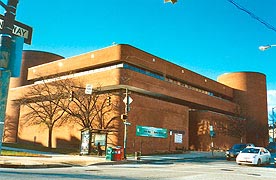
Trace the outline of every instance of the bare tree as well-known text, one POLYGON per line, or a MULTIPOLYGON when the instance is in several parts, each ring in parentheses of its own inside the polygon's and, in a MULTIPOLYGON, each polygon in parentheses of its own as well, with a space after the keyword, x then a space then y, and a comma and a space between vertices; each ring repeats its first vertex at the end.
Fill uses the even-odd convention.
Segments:
POLYGON ((24 125, 46 125, 49 131, 48 147, 52 147, 52 134, 53 128, 62 125, 65 121, 69 123, 72 121, 80 125, 82 129, 89 129, 90 131, 97 130, 106 130, 109 128, 114 128, 111 122, 120 116, 114 114, 114 108, 116 105, 110 101, 116 102, 111 99, 112 94, 101 90, 101 86, 94 88, 92 94, 85 94, 85 86, 81 79, 75 78, 72 73, 61 77, 51 77, 51 79, 43 80, 39 81, 39 83, 31 86, 24 96, 17 100, 18 103, 29 108, 29 110, 23 117, 25 121, 24 125))
POLYGON ((56 79, 50 82, 45 80, 41 80, 39 84, 36 84, 29 87, 26 93, 19 99, 17 101, 18 105, 26 106, 28 109, 23 116, 24 125, 28 126, 33 125, 43 125, 47 127, 48 131, 48 147, 51 148, 52 146, 52 134, 54 126, 60 126, 64 123, 68 116, 64 107, 69 105, 66 100, 68 98, 68 94, 62 93, 67 91, 66 88, 69 80, 65 79, 62 80, 56 79))
POLYGON ((93 93, 91 94, 86 94, 85 95, 84 90, 85 89, 80 86, 72 86, 72 88, 70 94, 70 105, 66 110, 68 114, 74 118, 76 123, 77 123, 84 129, 94 130, 95 129, 104 129, 108 127, 104 126, 105 121, 110 114, 113 108, 111 97, 113 95, 107 92, 102 92, 100 87, 93 89, 93 93))
POLYGON ((9 142, 11 138, 12 140, 14 136, 14 135, 17 131, 17 123, 15 123, 9 115, 6 115, 5 120, 5 126, 3 134, 3 141, 5 142, 9 142))
POLYGON ((243 140, 246 136, 247 124, 247 120, 241 116, 242 112, 240 108, 236 107, 235 111, 238 116, 234 116, 230 115, 227 116, 227 123, 222 123, 222 122, 218 124, 218 133, 220 133, 230 137, 239 138, 241 143, 243 143, 243 140))
POLYGON ((235 118, 231 117, 230 120, 230 121, 227 128, 226 129, 226 134, 231 137, 234 137, 239 138, 241 143, 243 143, 243 139, 246 135, 246 123, 245 119, 239 118, 235 118))
POLYGON ((274 127, 276 127, 276 113, 271 113, 270 115, 269 113, 268 124, 269 122, 269 127, 272 128, 273 127, 273 123, 274 123, 274 127))

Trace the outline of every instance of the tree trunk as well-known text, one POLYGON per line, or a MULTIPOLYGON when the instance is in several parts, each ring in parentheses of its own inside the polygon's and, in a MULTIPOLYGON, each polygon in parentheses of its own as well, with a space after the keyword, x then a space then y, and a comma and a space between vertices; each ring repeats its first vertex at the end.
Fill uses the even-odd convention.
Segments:
POLYGON ((49 128, 48 137, 48 148, 52 148, 52 133, 53 129, 51 125, 49 128))

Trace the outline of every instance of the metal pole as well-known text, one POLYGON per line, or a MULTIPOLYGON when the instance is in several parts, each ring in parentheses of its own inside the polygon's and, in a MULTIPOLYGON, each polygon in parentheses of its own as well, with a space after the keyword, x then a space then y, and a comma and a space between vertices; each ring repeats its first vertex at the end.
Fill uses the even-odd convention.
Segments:
POLYGON ((11 74, 10 70, 8 68, 9 63, 11 54, 12 34, 16 13, 16 9, 18 2, 18 0, 8 0, 7 6, 1 1, 0 5, 4 8, 5 8, 6 11, 4 15, 3 29, 1 34, 0 45, 0 80, 1 78, 0 87, 1 91, 0 92, 0 152, 1 154, 2 146, 2 141, 4 129, 5 116, 6 112, 7 99, 8 95, 10 78, 11 74))
POLYGON ((274 114, 274 108, 276 107, 273 107, 272 110, 272 119, 273 117, 272 121, 273 125, 272 123, 272 129, 273 131, 272 132, 273 142, 275 142, 275 138, 274 135, 275 137, 274 133, 275 134, 274 130, 275 126, 274 123, 275 125, 274 119, 275 121, 274 114))
POLYGON ((124 149, 124 159, 128 159, 126 158, 126 154, 127 138, 127 122, 128 118, 129 104, 128 90, 126 87, 126 98, 127 100, 125 105, 125 109, 126 119, 124 123, 124 145, 123 143, 124 149))

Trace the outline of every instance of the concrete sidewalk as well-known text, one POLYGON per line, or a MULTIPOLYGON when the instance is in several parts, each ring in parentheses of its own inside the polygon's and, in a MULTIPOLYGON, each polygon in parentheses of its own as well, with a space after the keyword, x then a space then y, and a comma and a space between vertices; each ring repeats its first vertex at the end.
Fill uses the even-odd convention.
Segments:
MULTIPOLYGON (((110 164, 115 165, 115 164, 134 163, 137 161, 134 157, 127 157, 127 160, 118 161, 114 161, 106 160, 105 156, 100 157, 87 155, 88 156, 72 155, 50 154, 41 152, 42 156, 40 157, 28 157, 6 156, 0 156, 0 167, 5 168, 43 168, 66 167, 78 166, 101 165, 106 165, 110 164)), ((182 154, 167 154, 163 155, 141 156, 139 162, 140 163, 154 161, 161 161, 182 159, 201 158, 220 158, 224 157, 224 152, 214 152, 214 155, 210 152, 202 152, 192 151, 190 152, 186 152, 182 154)))
POLYGON ((17 168, 44 168, 49 167, 47 168, 54 167, 61 167, 82 166, 87 166, 92 164, 106 162, 106 161, 105 157, 82 156, 75 155, 46 155, 48 156, 34 157, 28 157, 8 156, 0 156, 0 167, 17 168))

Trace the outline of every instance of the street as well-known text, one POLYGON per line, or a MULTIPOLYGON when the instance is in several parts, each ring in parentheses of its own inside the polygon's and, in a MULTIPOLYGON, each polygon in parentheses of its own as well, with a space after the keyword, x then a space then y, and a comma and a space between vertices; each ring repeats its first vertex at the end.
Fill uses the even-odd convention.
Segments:
POLYGON ((22 169, 0 168, 0 179, 67 179, 125 179, 129 180, 152 179, 163 179, 172 180, 183 179, 188 180, 192 179, 203 180, 216 180, 225 179, 223 180, 231 179, 240 180, 238 179, 246 180, 259 179, 266 180, 275 179, 276 169, 273 163, 267 166, 256 167, 254 166, 237 165, 235 161, 227 161, 222 158, 215 158, 217 159, 209 158, 205 159, 201 158, 186 158, 188 159, 167 160, 143 162, 132 162, 127 164, 105 165, 93 165, 85 167, 54 168, 36 169, 22 169))

